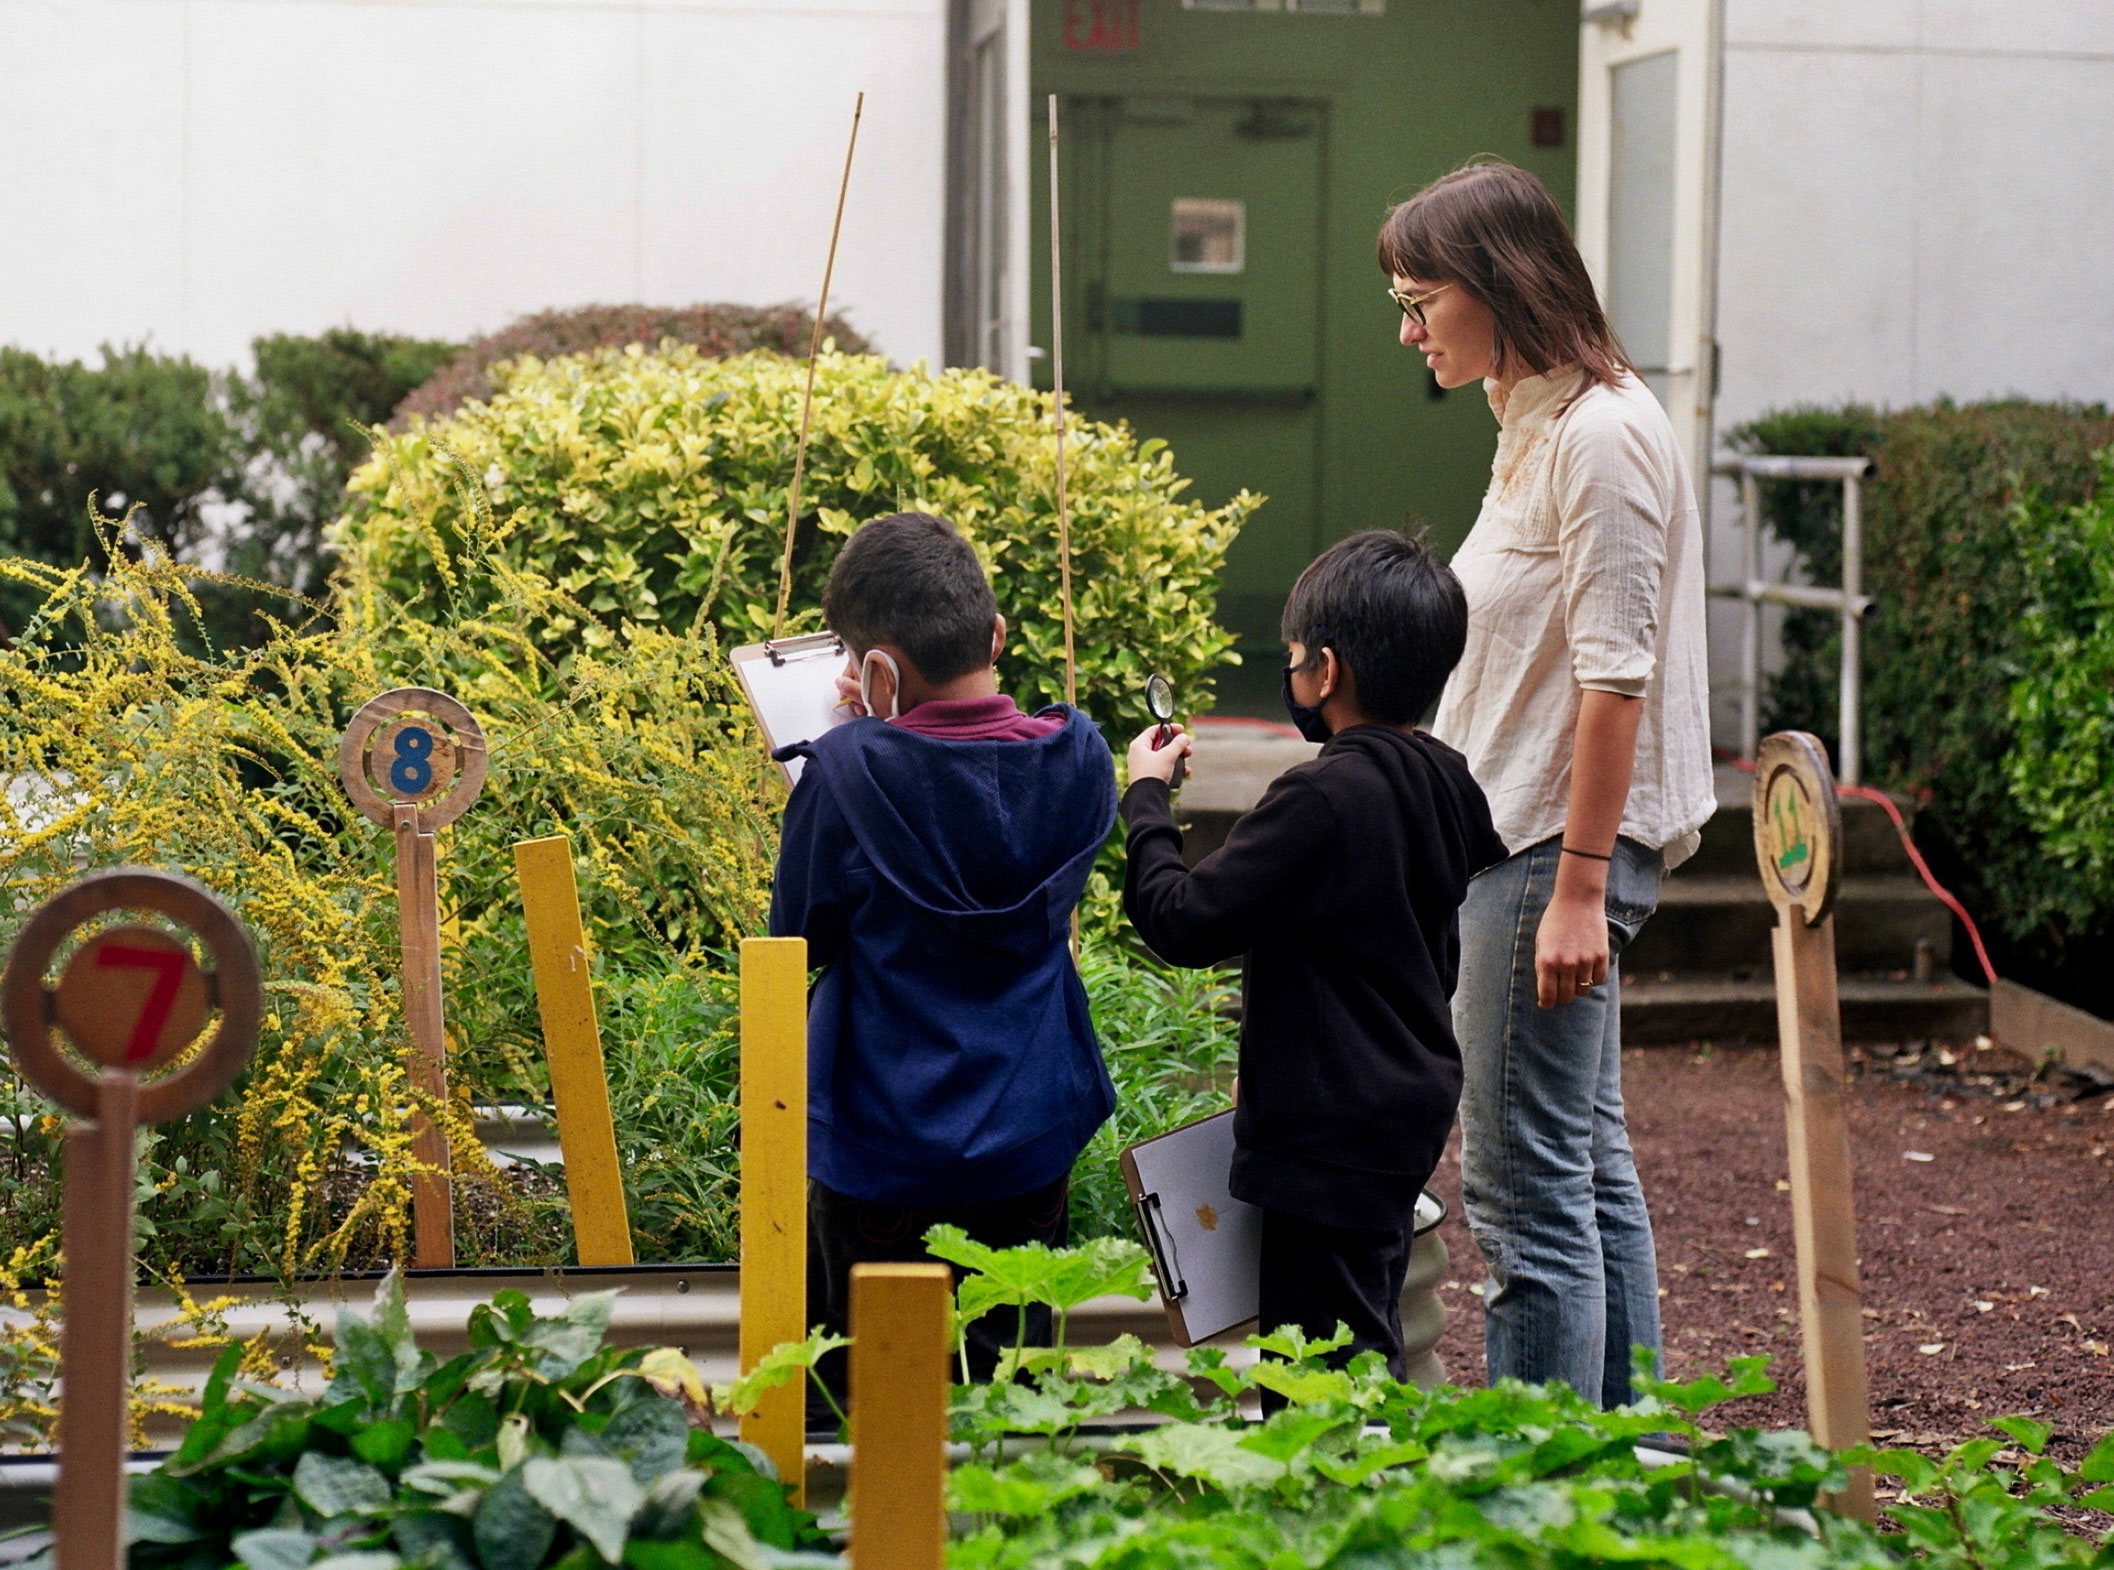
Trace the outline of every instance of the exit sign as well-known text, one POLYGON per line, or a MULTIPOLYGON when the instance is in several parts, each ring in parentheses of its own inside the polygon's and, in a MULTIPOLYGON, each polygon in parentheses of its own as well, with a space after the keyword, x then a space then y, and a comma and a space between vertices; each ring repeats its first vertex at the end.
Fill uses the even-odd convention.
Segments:
POLYGON ((1127 53, 1138 51, 1139 43, 1139 16, 1141 0, 1064 0, 1063 27, 1063 47, 1066 52, 1127 53))

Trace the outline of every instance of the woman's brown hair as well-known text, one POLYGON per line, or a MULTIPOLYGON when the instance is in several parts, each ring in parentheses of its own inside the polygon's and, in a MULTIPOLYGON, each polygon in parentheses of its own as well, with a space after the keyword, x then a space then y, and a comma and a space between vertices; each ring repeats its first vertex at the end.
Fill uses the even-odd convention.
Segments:
POLYGON ((1614 384, 1632 365, 1610 328, 1565 219, 1546 187, 1530 172, 1495 160, 1473 163, 1446 174, 1392 209, 1379 231, 1377 250, 1381 271, 1432 286, 1450 284, 1464 289, 1491 310, 1495 323, 1495 359, 1499 369, 1535 375, 1577 362, 1591 383, 1614 384))

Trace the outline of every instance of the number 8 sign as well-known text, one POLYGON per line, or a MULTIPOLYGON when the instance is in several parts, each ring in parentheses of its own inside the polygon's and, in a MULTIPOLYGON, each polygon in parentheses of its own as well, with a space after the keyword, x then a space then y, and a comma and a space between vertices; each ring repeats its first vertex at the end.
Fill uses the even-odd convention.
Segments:
POLYGON ((398 808, 415 808, 420 830, 429 831, 456 819, 474 803, 482 788, 487 767, 483 732, 467 709, 455 699, 429 688, 407 687, 384 692, 361 707, 345 730, 340 751, 340 775, 347 793, 363 814, 384 827, 394 827, 398 808))

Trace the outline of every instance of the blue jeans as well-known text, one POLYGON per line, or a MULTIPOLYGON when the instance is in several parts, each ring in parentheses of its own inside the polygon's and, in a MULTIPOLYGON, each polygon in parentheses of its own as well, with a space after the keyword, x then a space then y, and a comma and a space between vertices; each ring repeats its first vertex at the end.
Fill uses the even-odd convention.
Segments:
POLYGON ((1488 1377, 1566 1382, 1589 1400, 1611 1407, 1631 1400, 1631 1346, 1661 1347, 1654 1239, 1627 1132, 1620 1082, 1619 957, 1658 903, 1662 854, 1628 839, 1618 839, 1606 882, 1610 959, 1607 983, 1568 1004, 1544 1010, 1536 1002, 1535 939, 1555 884, 1561 842, 1552 838, 1518 853, 1473 879, 1461 911, 1462 961, 1452 1014, 1463 1057, 1463 1193, 1468 1222, 1490 1272, 1484 1298, 1488 1377))

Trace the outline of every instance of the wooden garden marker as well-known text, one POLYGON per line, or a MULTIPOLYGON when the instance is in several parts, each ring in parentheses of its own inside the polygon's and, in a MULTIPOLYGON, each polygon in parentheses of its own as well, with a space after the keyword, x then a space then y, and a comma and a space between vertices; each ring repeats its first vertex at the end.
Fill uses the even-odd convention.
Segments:
MULTIPOLYGON (((1840 811, 1835 782, 1819 739, 1803 732, 1780 732, 1765 739, 1758 750, 1753 803, 1754 836, 1761 877, 1778 915, 1774 951, 1800 1307, 1811 1431, 1820 1443, 1835 1451, 1869 1442, 1869 1417, 1849 1142, 1844 1103, 1844 1073, 1832 908, 1840 871, 1840 811)), ((1837 1507, 1868 1522, 1874 1517, 1870 1472, 1859 1467, 1837 1507)))
MULTIPOLYGON (((741 1046, 740 1091, 741 1173, 739 1360, 742 1373, 749 1373, 774 1346, 806 1338, 807 1140, 806 940, 794 938, 747 938, 740 945, 741 1046)), ((805 1381, 797 1380, 766 1393, 757 1409, 740 1420, 740 1437, 769 1453, 798 1498, 804 1490, 805 1381)))
POLYGON ((21 1076, 49 1099, 84 1120, 65 1132, 59 1472, 54 1515, 59 1570, 116 1570, 123 1564, 124 1462, 130 1428, 133 1209, 136 1128, 177 1118, 219 1096, 249 1062, 261 1015, 261 987, 256 955, 242 926, 212 893, 188 880, 141 869, 121 869, 83 877, 34 912, 12 945, 0 987, 6 1034, 21 1076), (96 917, 119 911, 155 913, 189 929, 212 959, 212 971, 201 970, 188 945, 163 928, 131 925, 102 928, 73 950, 55 987, 46 983, 48 969, 66 941, 96 917), (54 1023, 80 1057, 101 1070, 92 1075, 53 1041, 54 1023), (221 1019, 209 1038, 188 1055, 216 1006, 221 1019), (185 1056, 176 1072, 141 1082, 185 1056))
POLYGON ((851 1563, 854 1570, 942 1570, 946 1535, 944 1485, 949 1389, 948 1353, 952 1330, 951 1272, 945 1265, 928 1263, 860 1264, 852 1269, 851 1428, 851 1563))
POLYGON ((516 843, 515 853, 579 1260, 582 1266, 629 1266, 634 1258, 569 839, 560 835, 516 843))
MULTIPOLYGON (((341 740, 340 780, 360 812, 395 835, 404 1012, 412 1045, 409 1066, 413 1084, 438 1106, 447 1100, 435 831, 465 812, 483 789, 487 760, 483 733, 464 705, 432 689, 406 686, 374 697, 356 713, 341 740)), ((413 1118, 413 1149, 423 1171, 413 1178, 414 1267, 445 1269, 454 1267, 451 1165, 445 1133, 421 1110, 413 1118)))

